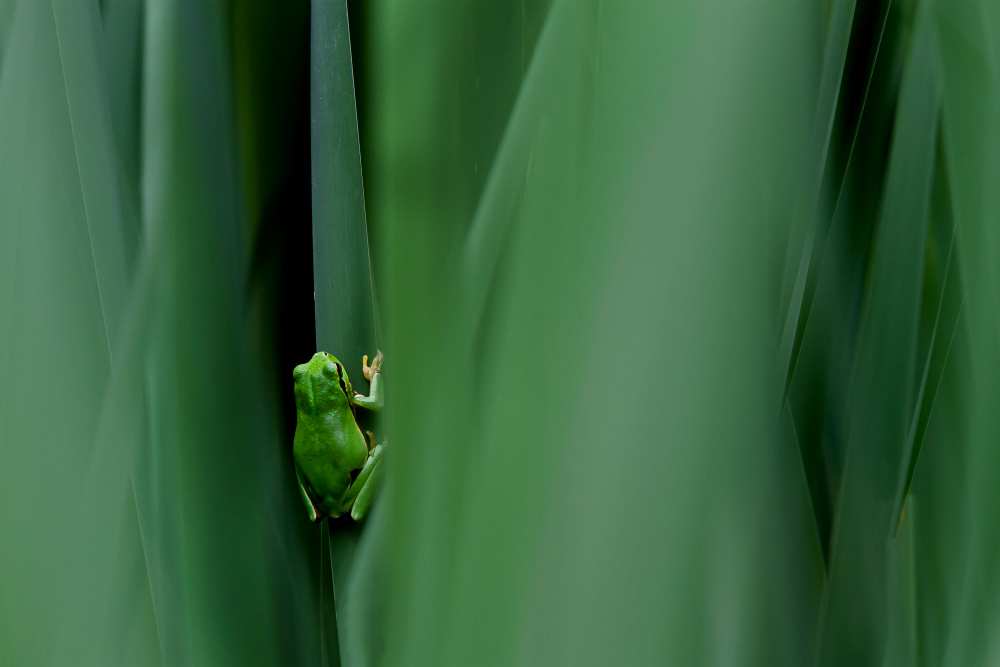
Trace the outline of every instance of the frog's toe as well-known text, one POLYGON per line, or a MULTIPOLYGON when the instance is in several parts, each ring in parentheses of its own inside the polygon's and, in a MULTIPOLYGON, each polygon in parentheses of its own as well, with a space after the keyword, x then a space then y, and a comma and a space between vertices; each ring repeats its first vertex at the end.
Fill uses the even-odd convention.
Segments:
POLYGON ((383 359, 383 355, 381 351, 378 351, 369 365, 368 355, 363 355, 362 363, 363 376, 370 382, 376 373, 380 372, 383 359))

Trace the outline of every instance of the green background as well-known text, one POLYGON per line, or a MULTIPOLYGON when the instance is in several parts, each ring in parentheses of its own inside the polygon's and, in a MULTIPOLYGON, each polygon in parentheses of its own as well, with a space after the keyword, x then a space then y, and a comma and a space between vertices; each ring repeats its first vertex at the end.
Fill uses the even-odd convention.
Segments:
POLYGON ((980 665, 996 660, 1000 494, 1000 337, 1000 199, 1000 5, 990 0, 468 1, 0 0, 0 663, 15 665, 980 665), (308 524, 293 481, 291 368, 321 348, 339 355, 359 384, 361 354, 385 349, 389 407, 377 428, 391 440, 382 496, 366 524, 308 524))

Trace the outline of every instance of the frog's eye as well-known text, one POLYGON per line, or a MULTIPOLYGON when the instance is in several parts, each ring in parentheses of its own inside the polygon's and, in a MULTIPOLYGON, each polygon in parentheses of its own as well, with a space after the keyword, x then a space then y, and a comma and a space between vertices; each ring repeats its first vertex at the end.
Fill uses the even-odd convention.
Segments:
POLYGON ((325 375, 331 378, 338 376, 336 364, 332 362, 327 362, 323 368, 324 375, 325 375))
POLYGON ((306 369, 304 365, 297 365, 293 370, 293 378, 296 379, 300 378, 305 375, 306 369))

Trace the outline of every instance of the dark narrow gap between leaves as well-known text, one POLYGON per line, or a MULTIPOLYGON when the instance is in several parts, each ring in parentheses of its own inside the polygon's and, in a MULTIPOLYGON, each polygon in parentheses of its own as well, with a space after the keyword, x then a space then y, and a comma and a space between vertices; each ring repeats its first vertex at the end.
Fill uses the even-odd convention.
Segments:
MULTIPOLYGON (((877 183, 880 190, 886 168, 882 160, 868 160, 868 155, 887 155, 888 145, 879 148, 885 116, 873 117, 866 113, 872 95, 895 97, 896 84, 883 55, 884 41, 895 37, 891 20, 893 0, 876 3, 861 3, 854 18, 834 127, 831 136, 832 147, 825 169, 826 189, 835 195, 829 216, 817 221, 817 232, 811 248, 805 283, 783 385, 783 403, 789 407, 814 513, 825 563, 829 561, 839 475, 839 443, 844 434, 836 415, 837 400, 824 394, 822 375, 793 390, 827 250, 832 238, 838 235, 847 238, 859 257, 868 258, 875 229, 875 209, 857 219, 847 215, 844 196, 851 182, 877 183), (862 155, 862 161, 855 163, 856 148, 862 155)), ((852 348, 858 332, 860 301, 844 304, 853 315, 845 319, 845 330, 851 333, 847 346, 852 348)), ((816 201, 814 210, 819 214, 822 204, 816 201)), ((866 258, 860 266, 869 265, 866 258)))

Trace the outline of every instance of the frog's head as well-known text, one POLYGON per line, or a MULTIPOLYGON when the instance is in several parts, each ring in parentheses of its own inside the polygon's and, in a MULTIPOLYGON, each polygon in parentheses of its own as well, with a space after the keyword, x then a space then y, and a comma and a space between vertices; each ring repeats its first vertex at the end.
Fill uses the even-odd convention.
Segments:
POLYGON ((297 408, 307 412, 321 411, 348 401, 353 392, 345 366, 334 356, 325 352, 317 352, 308 362, 296 366, 293 371, 294 389, 297 408))

